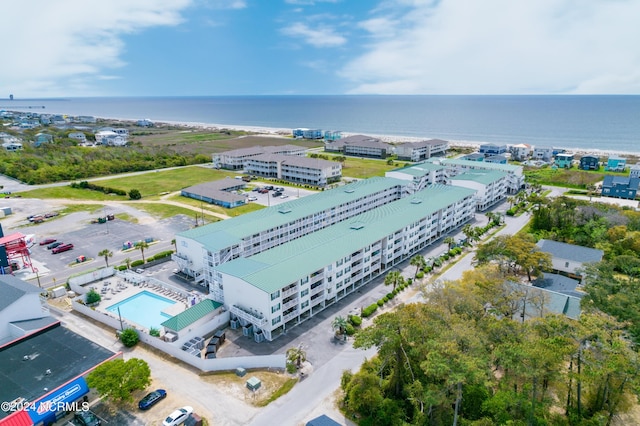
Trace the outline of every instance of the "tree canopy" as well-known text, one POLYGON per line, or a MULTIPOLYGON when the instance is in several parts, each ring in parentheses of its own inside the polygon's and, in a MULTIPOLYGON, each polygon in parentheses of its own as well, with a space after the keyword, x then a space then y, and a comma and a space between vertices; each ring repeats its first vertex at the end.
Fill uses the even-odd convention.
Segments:
POLYGON ((87 383, 90 387, 95 389, 100 395, 116 403, 129 402, 133 401, 132 391, 143 390, 150 385, 151 381, 150 377, 151 373, 148 364, 143 360, 136 358, 132 358, 127 361, 119 358, 100 365, 87 376, 87 383))

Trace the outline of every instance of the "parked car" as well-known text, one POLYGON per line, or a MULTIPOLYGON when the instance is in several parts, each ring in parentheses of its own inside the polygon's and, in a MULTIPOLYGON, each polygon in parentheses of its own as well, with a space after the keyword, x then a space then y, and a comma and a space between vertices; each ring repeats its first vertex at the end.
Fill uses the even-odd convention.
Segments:
POLYGON ((276 190, 274 191, 283 192, 284 192, 284 188, 283 187, 279 187, 274 189, 276 190))
POLYGON ((275 188, 271 185, 267 185, 269 186, 265 186, 264 188, 270 191, 271 190, 272 190, 275 188))
POLYGON ((55 241, 48 245, 47 244, 47 249, 51 250, 63 244, 63 242, 57 241, 55 241))
POLYGON ((158 389, 151 392, 141 399, 138 404, 139 409, 144 410, 149 409, 161 400, 165 398, 168 395, 164 389, 158 389))
POLYGON ((258 187, 254 187, 252 190, 252 192, 256 192, 260 190, 260 188, 258 187))
POLYGON ((56 254, 60 253, 73 249, 73 244, 69 244, 64 244, 54 248, 51 250, 52 254, 56 254))
POLYGON ((258 191, 258 192, 262 194, 268 193, 270 191, 268 190, 269 189, 263 188, 258 191))
POLYGON ((101 421, 93 412, 89 411, 79 411, 74 414, 74 423, 79 424, 83 426, 101 426, 101 421))
POLYGON ((52 238, 47 238, 45 239, 40 241, 39 244, 41 246, 48 245, 57 241, 56 239, 52 238))
POLYGON ((254 196, 250 196, 246 199, 249 201, 257 201, 257 197, 254 196))
POLYGON ((162 422, 163 426, 174 426, 182 424, 189 416, 193 412, 193 408, 189 406, 185 406, 174 411, 162 422))
POLYGON ((285 194, 284 194, 280 196, 281 199, 285 199, 289 197, 289 195, 285 194))
POLYGON ((280 192, 276 192, 278 191, 272 193, 273 198, 274 197, 278 197, 282 195, 282 193, 280 192))

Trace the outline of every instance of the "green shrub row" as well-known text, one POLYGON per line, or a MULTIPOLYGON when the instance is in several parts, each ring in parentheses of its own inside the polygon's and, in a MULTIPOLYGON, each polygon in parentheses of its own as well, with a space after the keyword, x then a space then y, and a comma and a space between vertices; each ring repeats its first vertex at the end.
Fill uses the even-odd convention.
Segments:
POLYGON ((366 317, 365 318, 370 316, 377 310, 378 306, 375 302, 374 304, 372 304, 362 310, 362 317, 366 317))
POLYGON ((94 184, 87 181, 82 181, 78 183, 76 182, 71 183, 71 188, 82 189, 87 189, 102 192, 106 194, 114 194, 124 196, 128 194, 123 190, 94 184))
POLYGON ((173 250, 170 250, 166 251, 160 252, 152 256, 147 259, 147 262, 151 262, 152 261, 169 257, 173 254, 173 250))

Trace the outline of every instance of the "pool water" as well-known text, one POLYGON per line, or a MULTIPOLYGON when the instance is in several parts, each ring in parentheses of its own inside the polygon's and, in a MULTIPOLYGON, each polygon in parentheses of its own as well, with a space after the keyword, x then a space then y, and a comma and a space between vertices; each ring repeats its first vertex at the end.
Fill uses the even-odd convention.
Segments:
POLYGON ((149 328, 153 327, 159 329, 162 322, 172 317, 161 312, 177 302, 155 294, 145 290, 139 293, 113 305, 107 307, 107 311, 111 312, 118 316, 118 308, 122 317, 143 327, 149 328))

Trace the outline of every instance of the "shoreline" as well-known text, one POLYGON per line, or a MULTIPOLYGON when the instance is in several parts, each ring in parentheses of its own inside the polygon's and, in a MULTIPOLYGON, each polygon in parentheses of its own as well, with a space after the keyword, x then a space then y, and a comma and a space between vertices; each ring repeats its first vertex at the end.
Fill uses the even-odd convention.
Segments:
MULTIPOLYGON (((260 126, 239 125, 193 122, 169 121, 159 121, 149 120, 155 123, 207 130, 227 129, 239 131, 255 132, 261 135, 286 137, 291 135, 293 128, 276 128, 260 126)), ((636 157, 640 160, 640 150, 636 152, 632 151, 611 151, 598 149, 555 147, 552 148, 565 150, 565 152, 581 156, 588 155, 593 155, 601 157, 619 156, 624 157, 636 157)), ((428 137, 415 137, 366 133, 366 135, 377 138, 384 142, 390 143, 419 142, 424 140, 435 139, 428 137)), ((473 148, 477 150, 482 145, 490 142, 455 140, 448 140, 450 147, 473 148)), ((345 137, 365 133, 343 132, 341 134, 345 137)), ((115 120, 131 122, 135 123, 135 120, 121 119, 113 119, 115 120)), ((504 144, 508 146, 512 144, 504 144)))

